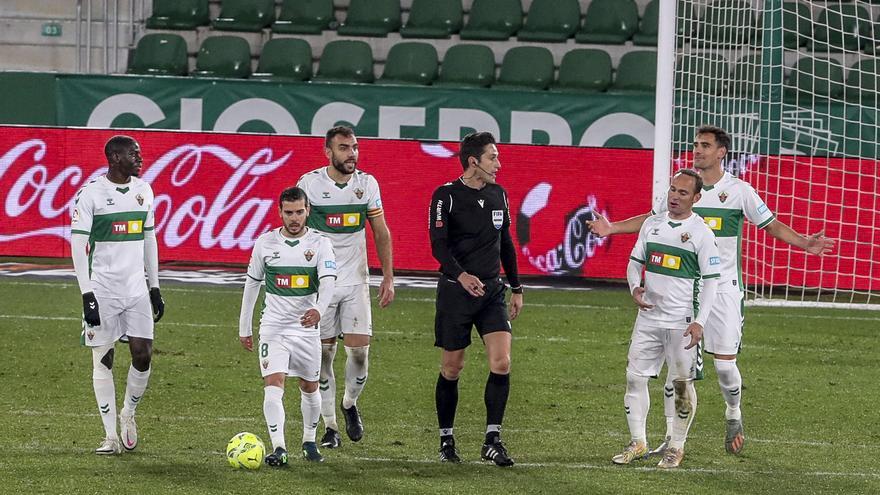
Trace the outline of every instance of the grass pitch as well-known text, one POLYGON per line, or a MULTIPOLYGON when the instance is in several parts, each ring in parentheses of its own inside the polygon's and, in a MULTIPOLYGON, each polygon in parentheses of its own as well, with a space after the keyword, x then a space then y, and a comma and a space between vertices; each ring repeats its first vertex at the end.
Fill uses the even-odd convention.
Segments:
MULTIPOLYGON (((227 440, 240 431, 252 431, 268 442, 262 411, 262 385, 256 357, 238 346, 237 327, 241 290, 232 288, 163 284, 167 315, 157 326, 153 375, 138 414, 140 441, 137 451, 107 458, 92 454, 103 435, 92 391, 90 354, 79 345, 81 300, 73 280, 0 279, 0 485, 3 493, 189 493, 358 493, 408 494, 415 493, 735 493, 880 493, 880 461, 873 450, 880 441, 876 415, 880 405, 877 382, 880 359, 876 350, 880 314, 833 310, 747 308, 744 346, 739 362, 744 378, 744 422, 748 439, 742 457, 724 454, 723 400, 709 359, 706 380, 698 383, 699 406, 681 469, 671 472, 655 470, 656 460, 614 467, 609 459, 629 441, 623 409, 626 352, 635 310, 625 291, 529 291, 523 315, 514 324, 512 387, 503 436, 518 465, 506 470, 478 461, 485 416, 482 396, 487 370, 481 344, 470 347, 461 381, 456 435, 464 465, 437 463, 436 419, 433 401, 439 354, 433 346, 433 290, 398 288, 397 301, 385 310, 374 309, 374 335, 369 381, 359 403, 366 427, 365 439, 355 445, 343 435, 343 448, 323 451, 327 462, 313 466, 292 455, 289 469, 246 472, 229 469, 223 453, 227 440)), ((292 381, 285 396, 288 446, 297 446, 301 435, 299 396, 292 381)), ((652 382, 649 442, 657 443, 664 432, 660 382, 652 382)), ((120 397, 130 356, 118 346, 114 372, 120 397)), ((343 375, 344 353, 338 353, 337 378, 343 375)))

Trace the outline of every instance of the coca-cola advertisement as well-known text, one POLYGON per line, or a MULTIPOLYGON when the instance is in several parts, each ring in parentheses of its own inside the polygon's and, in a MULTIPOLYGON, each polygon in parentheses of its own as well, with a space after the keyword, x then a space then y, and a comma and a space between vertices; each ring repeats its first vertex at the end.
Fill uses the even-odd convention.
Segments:
MULTIPOLYGON (((144 161, 141 177, 153 187, 160 260, 246 264, 253 244, 261 233, 279 224, 277 198, 283 188, 295 184, 302 174, 327 164, 322 138, 138 130, 124 132, 139 141, 144 161)), ((623 278, 633 236, 599 240, 587 231, 584 223, 598 210, 613 218, 623 218, 650 210, 650 151, 514 145, 499 145, 502 168, 497 179, 509 192, 514 235, 520 255, 520 272, 527 274, 623 278), (635 177, 620 165, 644 164, 645 177, 635 177)), ((122 131, 108 130, 9 127, 0 127, 0 201, 0 255, 70 257, 70 215, 73 196, 83 184, 107 171, 102 148, 109 137, 122 131)), ((438 266, 431 254, 426 224, 431 194, 438 185, 457 179, 463 170, 456 155, 458 143, 422 142, 407 140, 360 139, 359 168, 374 175, 379 182, 386 219, 393 236, 395 269, 433 272, 438 266)), ((367 240, 371 268, 379 266, 371 238, 367 240)))
MULTIPOLYGON (((137 130, 125 132, 139 141, 144 159, 141 177, 153 186, 160 260, 169 261, 246 264, 253 244, 261 233, 279 224, 277 198, 281 189, 295 184, 302 174, 327 164, 322 137, 307 137, 137 130)), ((499 182, 508 192, 521 274, 623 279, 635 234, 598 239, 583 224, 598 212, 615 221, 651 210, 652 151, 501 144, 499 182)), ((824 227, 827 235, 838 239, 837 257, 807 257, 760 233, 755 239, 762 249, 745 251, 755 263, 746 262, 746 284, 765 283, 864 289, 877 286, 879 275, 869 261, 880 256, 877 242, 870 243, 880 221, 876 207, 865 207, 866 192, 855 194, 860 208, 843 208, 840 191, 852 186, 858 191, 880 191, 877 175, 858 174, 858 184, 846 184, 851 161, 828 159, 829 186, 808 179, 780 185, 781 177, 798 176, 800 159, 776 160, 766 163, 757 160, 742 177, 754 184, 776 216, 804 234, 824 227), (804 202, 786 200, 792 196, 816 203, 823 198, 822 209, 805 210, 804 202)), ((84 183, 106 172, 103 144, 119 130, 70 129, 0 126, 0 256, 70 257, 70 218, 73 196, 84 183)), ((463 171, 456 155, 458 143, 403 140, 360 139, 359 168, 374 175, 379 182, 386 219, 393 237, 395 270, 435 272, 438 265, 431 255, 427 228, 429 200, 435 187, 458 178, 463 171)), ((370 267, 379 267, 371 239, 367 239, 370 267)))

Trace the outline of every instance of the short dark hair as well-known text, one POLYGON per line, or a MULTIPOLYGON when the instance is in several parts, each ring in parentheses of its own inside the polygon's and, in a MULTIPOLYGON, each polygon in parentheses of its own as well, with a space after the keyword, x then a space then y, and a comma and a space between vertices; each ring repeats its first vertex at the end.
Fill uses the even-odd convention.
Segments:
POLYGON ((695 185, 694 186, 694 194, 697 194, 701 192, 703 185, 703 179, 695 170, 691 169, 681 169, 675 173, 673 177, 680 175, 688 176, 694 178, 695 185))
POLYGON ((348 126, 340 125, 332 128, 327 131, 325 141, 325 148, 330 148, 332 140, 335 136, 340 135, 348 138, 354 136, 354 130, 348 126))
POLYGON ((137 142, 135 139, 126 135, 115 135, 108 140, 105 145, 104 150, 105 157, 109 160, 112 153, 122 153, 124 149, 133 145, 137 142))
POLYGON ((459 153, 459 160, 464 170, 468 169, 468 158, 475 157, 478 161, 483 153, 486 146, 490 144, 496 144, 496 140, 492 134, 488 132, 476 132, 466 135, 461 141, 459 153))
POLYGON ((731 150, 731 137, 725 130, 719 127, 710 125, 701 125, 696 132, 697 135, 704 134, 713 134, 717 144, 725 148, 729 153, 731 150))
POLYGON ((309 207, 309 201, 307 196, 304 190, 299 187, 294 186, 284 189, 279 196, 279 208, 283 207, 283 202, 294 202, 300 200, 304 200, 305 207, 309 207))

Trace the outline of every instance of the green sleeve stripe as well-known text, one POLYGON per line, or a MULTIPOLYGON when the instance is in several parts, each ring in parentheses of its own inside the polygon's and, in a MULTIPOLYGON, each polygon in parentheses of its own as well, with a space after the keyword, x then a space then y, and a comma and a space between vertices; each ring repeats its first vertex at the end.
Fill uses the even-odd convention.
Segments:
POLYGON ((631 260, 643 265, 645 264, 645 261, 643 260, 641 260, 632 256, 630 256, 630 260, 631 260))
POLYGON ((713 274, 709 274, 702 277, 702 279, 709 279, 716 278, 720 278, 720 273, 717 273, 713 274))
POLYGON ((770 218, 758 225, 758 229, 759 228, 763 229, 773 221, 775 220, 775 215, 774 215, 770 217, 770 218))
POLYGON ((90 234, 90 232, 81 230, 72 229, 71 232, 75 234, 79 234, 89 236, 90 234))

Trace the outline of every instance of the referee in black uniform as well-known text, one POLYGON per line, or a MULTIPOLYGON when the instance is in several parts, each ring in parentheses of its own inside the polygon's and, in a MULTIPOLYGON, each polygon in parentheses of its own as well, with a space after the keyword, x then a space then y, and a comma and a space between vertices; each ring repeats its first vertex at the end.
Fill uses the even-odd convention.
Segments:
POLYGON ((458 399, 458 379, 464 365, 465 348, 471 344, 471 327, 475 326, 486 348, 490 371, 484 395, 487 412, 487 427, 481 457, 500 466, 510 466, 514 464, 500 438, 500 430, 509 393, 511 334, 510 320, 517 318, 523 304, 522 287, 519 282, 515 248, 509 231, 510 217, 506 191, 496 183, 496 176, 501 167, 494 138, 488 131, 466 135, 461 143, 459 156, 464 172, 460 178, 437 188, 433 195, 429 215, 429 228, 433 256, 439 261, 441 274, 437 289, 435 324, 435 346, 442 348, 441 369, 436 386, 436 404, 440 433, 440 460, 446 462, 461 462, 455 447, 453 427, 458 399), (506 287, 499 276, 502 264, 512 291, 509 308, 505 304, 506 287))

